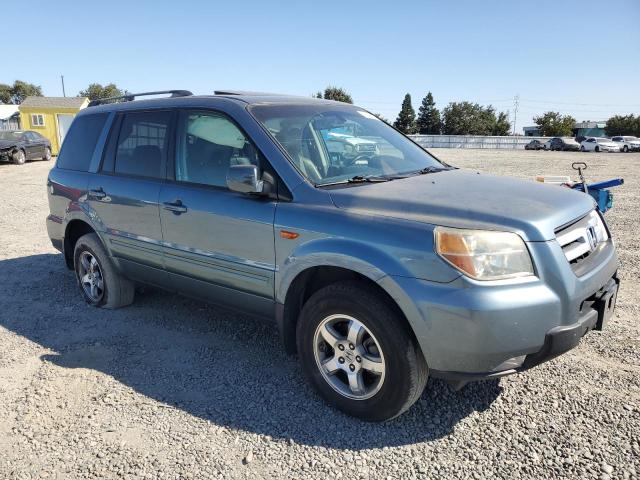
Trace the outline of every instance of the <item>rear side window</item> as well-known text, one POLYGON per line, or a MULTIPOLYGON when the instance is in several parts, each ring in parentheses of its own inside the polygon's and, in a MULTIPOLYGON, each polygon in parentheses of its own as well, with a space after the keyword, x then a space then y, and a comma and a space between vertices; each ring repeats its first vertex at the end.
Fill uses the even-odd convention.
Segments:
POLYGON ((79 171, 88 171, 97 142, 109 114, 103 114, 83 115, 75 118, 65 138, 59 155, 57 161, 57 168, 79 171))
POLYGON ((164 178, 164 167, 167 157, 169 133, 169 126, 171 118, 171 113, 166 111, 158 112, 143 112, 126 114, 123 118, 118 139, 116 150, 114 171, 119 174, 156 178, 164 178))

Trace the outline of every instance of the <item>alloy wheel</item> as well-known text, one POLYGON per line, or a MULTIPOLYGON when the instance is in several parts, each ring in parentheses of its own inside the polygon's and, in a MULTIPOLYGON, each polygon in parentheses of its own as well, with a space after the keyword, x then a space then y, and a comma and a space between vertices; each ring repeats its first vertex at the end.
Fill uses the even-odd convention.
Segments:
POLYGON ((84 251, 79 255, 78 276, 79 280, 84 292, 91 301, 96 303, 100 301, 104 295, 104 283, 102 271, 99 264, 94 256, 89 251, 84 251))
POLYGON ((375 395, 380 389, 384 381, 386 368, 384 356, 380 344, 369 329, 360 321, 348 315, 342 314, 335 314, 327 317, 321 321, 315 332, 313 340, 313 350, 317 366, 326 382, 337 392, 348 398, 358 400, 365 400, 375 395))

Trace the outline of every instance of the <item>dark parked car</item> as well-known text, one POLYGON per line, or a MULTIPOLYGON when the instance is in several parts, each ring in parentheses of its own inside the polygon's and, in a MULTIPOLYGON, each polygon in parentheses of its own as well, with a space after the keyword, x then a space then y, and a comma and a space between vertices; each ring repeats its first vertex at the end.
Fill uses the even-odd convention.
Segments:
POLYGON ((31 131, 0 131, 0 161, 11 161, 16 164, 24 164, 26 160, 51 160, 51 146, 50 141, 38 133, 31 131))
POLYGON ((565 137, 563 138, 559 137, 555 137, 551 139, 549 149, 552 151, 556 150, 561 151, 580 151, 580 145, 572 138, 565 137))
POLYGON ((533 140, 526 144, 525 146, 525 150, 539 150, 544 148, 544 144, 538 140, 533 140))

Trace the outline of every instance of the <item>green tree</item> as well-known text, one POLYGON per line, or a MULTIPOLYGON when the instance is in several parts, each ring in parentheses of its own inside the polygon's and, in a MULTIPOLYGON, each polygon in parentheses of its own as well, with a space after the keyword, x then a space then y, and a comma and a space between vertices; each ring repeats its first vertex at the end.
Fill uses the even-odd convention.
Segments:
POLYGON ((492 134, 499 136, 508 136, 511 130, 511 125, 505 112, 500 112, 497 117, 494 125, 492 134))
POLYGON ((412 106, 411 97, 407 92, 402 103, 401 109, 396 120, 393 125, 397 129, 406 134, 411 134, 415 133, 416 129, 416 125, 415 120, 416 117, 415 112, 412 106))
POLYGON ((417 117, 416 126, 418 133, 423 134, 432 134, 436 135, 441 133, 442 126, 441 123, 440 111, 435 106, 435 102, 431 92, 428 92, 422 101, 417 117))
POLYGON ((609 118, 605 127, 605 131, 608 136, 626 135, 635 136, 640 136, 640 115, 636 117, 632 114, 627 115, 617 115, 609 118))
POLYGON ((323 93, 320 91, 319 90, 316 94, 312 95, 313 98, 322 99, 323 99, 323 93))
POLYGON ((539 128, 541 136, 556 136, 560 137, 565 136, 571 136, 576 121, 571 115, 562 115, 558 112, 549 111, 540 116, 534 117, 534 122, 539 128))
POLYGON ((495 111, 492 106, 484 107, 476 103, 472 103, 467 101, 461 102, 451 102, 443 111, 443 133, 449 135, 492 135, 496 123, 495 111))
POLYGON ((0 84, 0 100, 2 103, 13 104, 21 104, 27 96, 42 96, 42 90, 40 86, 28 83, 17 79, 12 85, 0 84))
POLYGON ((11 103, 11 85, 5 84, 0 84, 0 103, 7 104, 11 103))
POLYGON ((108 84, 104 86, 98 83, 91 83, 86 89, 79 92, 78 96, 82 97, 86 97, 90 100, 96 100, 114 97, 124 96, 127 92, 119 88, 113 83, 108 84))
POLYGON ((324 99, 337 101, 352 104, 353 102, 352 97, 343 89, 338 87, 330 86, 324 89, 324 99))

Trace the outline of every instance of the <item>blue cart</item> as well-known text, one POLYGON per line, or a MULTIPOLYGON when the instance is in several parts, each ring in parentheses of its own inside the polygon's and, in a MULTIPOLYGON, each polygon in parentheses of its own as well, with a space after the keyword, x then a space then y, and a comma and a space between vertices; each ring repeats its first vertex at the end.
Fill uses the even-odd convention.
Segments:
POLYGON ((589 184, 586 183, 582 172, 588 168, 585 162, 575 162, 571 165, 573 169, 578 171, 581 182, 574 184, 572 188, 589 194, 594 198, 598 206, 599 210, 603 213, 612 208, 613 204, 613 195, 608 188, 616 187, 624 184, 624 180, 621 178, 617 178, 589 184))

